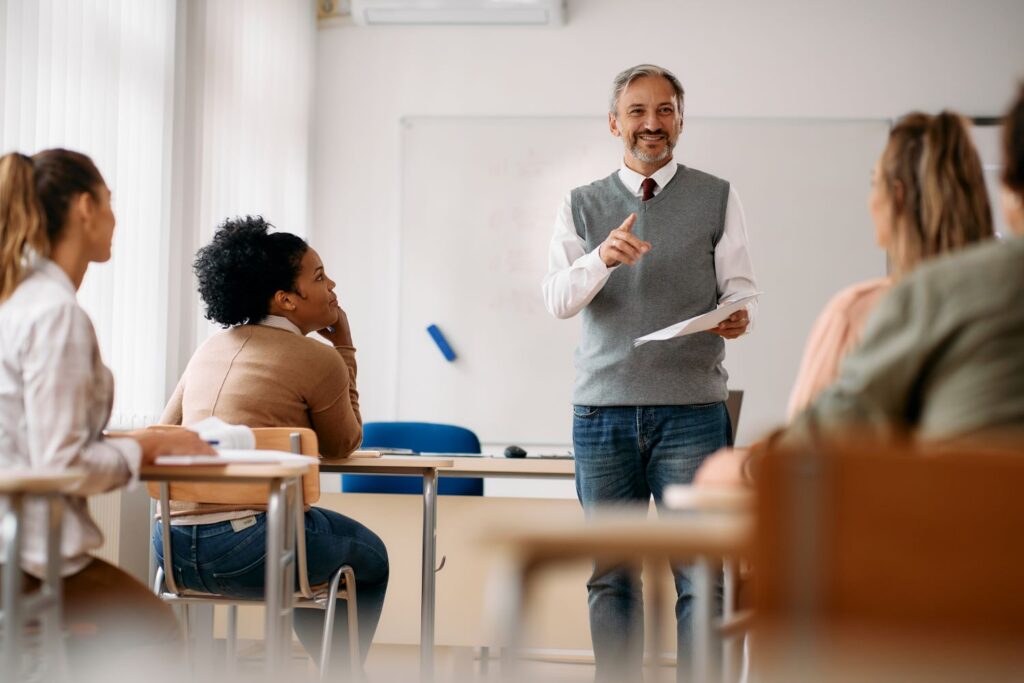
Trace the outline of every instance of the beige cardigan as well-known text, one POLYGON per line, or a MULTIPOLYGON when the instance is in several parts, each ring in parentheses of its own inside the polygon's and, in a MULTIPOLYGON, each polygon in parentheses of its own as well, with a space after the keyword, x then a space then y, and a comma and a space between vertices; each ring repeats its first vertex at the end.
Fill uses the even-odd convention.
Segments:
MULTIPOLYGON (((162 415, 160 423, 189 425, 212 415, 232 424, 242 424, 251 427, 310 427, 316 432, 321 455, 325 457, 344 457, 359 446, 362 438, 362 424, 356 380, 355 348, 351 347, 331 347, 287 330, 263 325, 241 325, 211 337, 195 352, 162 415)), ((253 507, 210 505, 171 501, 172 516, 251 511, 253 507)), ((245 514, 217 514, 216 522, 245 514)))

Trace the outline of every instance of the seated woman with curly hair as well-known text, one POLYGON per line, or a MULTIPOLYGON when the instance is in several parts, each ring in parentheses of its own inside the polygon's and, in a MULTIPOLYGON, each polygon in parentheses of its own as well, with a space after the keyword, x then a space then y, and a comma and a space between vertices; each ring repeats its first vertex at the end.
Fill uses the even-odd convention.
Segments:
MULTIPOLYGON (((356 384, 355 352, 348 323, 318 253, 296 235, 270 231, 271 226, 259 216, 224 221, 210 244, 199 250, 194 266, 207 317, 228 329, 206 340, 191 359, 160 420, 166 424, 190 424, 211 416, 252 427, 294 426, 314 429, 322 456, 343 458, 361 443, 362 427, 356 384), (313 331, 328 341, 331 347, 306 336, 313 331)), ((260 597, 264 591, 265 553, 265 512, 257 507, 171 501, 173 559, 185 588, 240 597, 260 597)), ((312 507, 304 515, 310 584, 325 583, 340 566, 348 564, 355 570, 361 657, 364 661, 381 612, 389 575, 387 552, 380 538, 361 524, 333 511, 312 507)), ((307 651, 318 661, 325 611, 295 610, 295 630, 307 651)), ((349 659, 345 609, 335 611, 332 666, 349 659)), ((162 563, 159 524, 152 541, 162 563)))

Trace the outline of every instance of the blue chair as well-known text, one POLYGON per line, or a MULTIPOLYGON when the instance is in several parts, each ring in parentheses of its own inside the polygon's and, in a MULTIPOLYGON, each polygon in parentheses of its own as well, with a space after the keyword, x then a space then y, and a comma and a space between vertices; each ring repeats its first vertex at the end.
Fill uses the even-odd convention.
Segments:
MULTIPOLYGON (((452 425, 416 422, 368 422, 363 425, 362 449, 407 449, 419 452, 480 454, 481 450, 477 436, 470 430, 452 425)), ((422 494, 422 483, 420 479, 412 477, 377 475, 347 475, 342 475, 342 491, 350 493, 399 493, 422 494)), ((438 495, 462 495, 483 496, 483 478, 456 478, 440 477, 438 487, 438 495)))

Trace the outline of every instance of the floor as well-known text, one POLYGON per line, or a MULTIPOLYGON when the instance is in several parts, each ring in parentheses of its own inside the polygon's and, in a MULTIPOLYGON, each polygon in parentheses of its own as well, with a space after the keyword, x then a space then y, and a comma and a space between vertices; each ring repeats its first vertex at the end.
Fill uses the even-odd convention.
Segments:
MULTIPOLYGON (((594 668, 590 653, 570 651, 536 651, 520 660, 515 677, 503 677, 499 653, 492 650, 486 664, 481 661, 480 650, 471 648, 437 647, 435 654, 435 682, 440 683, 485 683, 489 682, 516 683, 520 681, 532 683, 591 683, 594 679, 594 668)), ((418 680, 419 666, 419 648, 414 645, 394 645, 374 644, 365 666, 366 683, 414 682, 418 680)), ((263 642, 241 640, 238 646, 237 680, 250 681, 264 670, 263 642)), ((317 669, 296 641, 289 666, 288 683, 296 683, 317 680, 317 669)), ((223 668, 223 641, 218 641, 214 657, 216 661, 208 680, 225 683, 233 679, 223 668)), ((655 675, 645 671, 645 683, 665 683, 675 680, 675 670, 667 658, 655 675)), ((330 680, 346 681, 342 671, 335 671, 330 680)))

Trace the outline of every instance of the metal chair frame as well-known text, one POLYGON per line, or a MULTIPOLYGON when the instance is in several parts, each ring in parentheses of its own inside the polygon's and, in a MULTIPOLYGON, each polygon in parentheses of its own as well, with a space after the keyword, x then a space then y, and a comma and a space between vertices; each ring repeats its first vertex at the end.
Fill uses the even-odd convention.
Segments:
POLYGON ((43 670, 39 673, 48 680, 64 680, 68 674, 64 642, 62 619, 63 595, 60 554, 60 542, 62 525, 63 501, 60 493, 30 494, 13 493, 2 496, 8 499, 9 506, 0 524, 0 532, 7 541, 4 563, 0 625, 2 629, 2 647, 0 651, 0 666, 4 675, 17 675, 22 669, 22 658, 25 653, 25 627, 37 616, 40 620, 43 670), (40 497, 47 501, 47 562, 46 575, 38 590, 30 595, 23 595, 20 562, 22 531, 21 514, 25 497, 40 497))
MULTIPOLYGON (((357 610, 357 600, 354 570, 348 565, 341 566, 327 583, 311 586, 308 579, 303 502, 300 481, 288 485, 288 503, 292 508, 290 517, 293 522, 287 530, 286 547, 290 547, 294 539, 295 554, 289 553, 281 558, 282 565, 296 566, 300 590, 294 594, 294 608, 319 609, 325 610, 325 623, 319 665, 320 681, 326 680, 330 665, 333 624, 337 598, 346 599, 349 634, 350 660, 353 680, 358 680, 361 670, 357 610)), ((161 541, 163 552, 163 562, 157 570, 153 588, 155 594, 167 603, 182 605, 186 611, 191 604, 228 605, 227 659, 233 668, 237 649, 237 605, 258 605, 266 602, 260 598, 238 598, 180 589, 174 579, 170 531, 172 525, 164 523, 161 527, 161 541)), ((169 482, 160 482, 161 511, 169 511, 169 482)), ((301 454, 301 438, 299 433, 291 433, 290 438, 291 452, 301 454)))

